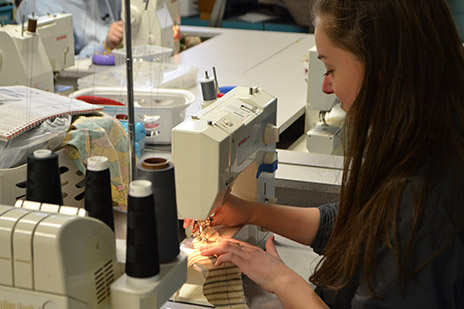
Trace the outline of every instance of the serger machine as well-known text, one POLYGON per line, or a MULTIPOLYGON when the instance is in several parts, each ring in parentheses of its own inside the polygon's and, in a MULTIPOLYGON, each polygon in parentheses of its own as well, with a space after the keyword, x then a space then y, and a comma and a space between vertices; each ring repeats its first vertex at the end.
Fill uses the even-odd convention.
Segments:
POLYGON ((42 204, 42 208, 51 212, 33 210, 41 204, 32 202, 30 208, 23 208, 0 205, 0 308, 111 308, 110 285, 116 277, 120 276, 122 272, 116 258, 116 250, 114 234, 106 225, 95 219, 77 215, 77 208, 61 206, 42 204), (73 210, 75 215, 69 215, 73 210))
POLYGON ((71 14, 54 14, 31 19, 23 25, 6 25, 0 27, 0 42, 2 42, 0 49, 0 85, 4 86, 13 85, 24 85, 48 91, 54 91, 54 85, 53 72, 58 72, 64 68, 74 65, 74 40, 71 14))
POLYGON ((341 108, 334 93, 329 95, 322 91, 322 86, 326 70, 322 61, 318 57, 316 47, 309 49, 309 67, 307 92, 306 123, 307 133, 306 145, 309 152, 316 153, 342 155, 341 139, 340 139, 345 113, 341 108))
MULTIPOLYGON (((276 126, 277 99, 260 88, 237 87, 194 116, 175 127, 172 132, 172 156, 175 167, 175 174, 177 206, 180 217, 185 218, 202 220, 213 214, 230 192, 244 199, 262 202, 275 202, 274 191, 275 172, 277 165, 276 143, 278 139, 278 130, 276 126)), ((258 229, 249 229, 249 234, 239 238, 244 238, 250 242, 258 244, 261 240, 258 229)))
POLYGON ((116 241, 113 231, 101 221, 87 216, 87 212, 82 208, 55 205, 29 201, 17 200, 15 207, 0 205, 0 308, 39 308, 50 309, 54 308, 73 309, 87 308, 104 309, 147 309, 160 308, 169 298, 186 281, 187 257, 183 252, 172 262, 161 264, 157 280, 148 282, 143 279, 131 278, 124 274, 124 268, 126 248, 125 241, 121 240, 116 241))
POLYGON ((42 40, 53 72, 59 72, 64 69, 74 65, 74 37, 73 30, 72 15, 68 13, 58 13, 54 14, 50 14, 39 17, 37 24, 37 30, 42 40))

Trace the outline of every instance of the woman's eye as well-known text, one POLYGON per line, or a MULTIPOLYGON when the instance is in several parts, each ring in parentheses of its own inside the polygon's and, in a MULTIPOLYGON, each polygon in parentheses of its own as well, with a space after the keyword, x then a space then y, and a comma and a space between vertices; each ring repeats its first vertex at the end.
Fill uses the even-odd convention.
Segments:
POLYGON ((323 76, 327 76, 332 75, 334 70, 327 70, 323 75, 323 76))

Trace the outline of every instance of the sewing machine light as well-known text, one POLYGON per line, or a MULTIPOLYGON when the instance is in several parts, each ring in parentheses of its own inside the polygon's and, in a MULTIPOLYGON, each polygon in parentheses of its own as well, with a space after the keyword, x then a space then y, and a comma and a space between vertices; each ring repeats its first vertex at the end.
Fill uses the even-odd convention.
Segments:
POLYGON ((180 40, 182 36, 180 31, 180 27, 179 25, 175 23, 173 26, 173 37, 175 42, 176 40, 176 42, 180 41, 180 40))

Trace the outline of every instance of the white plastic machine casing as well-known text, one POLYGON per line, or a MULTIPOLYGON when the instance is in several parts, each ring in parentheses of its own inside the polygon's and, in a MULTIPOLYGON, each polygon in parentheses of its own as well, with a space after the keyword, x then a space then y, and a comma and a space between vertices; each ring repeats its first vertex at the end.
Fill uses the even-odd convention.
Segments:
POLYGON ((330 121, 321 122, 321 112, 328 112, 322 116, 327 118, 327 115, 335 114, 337 118, 342 118, 341 122, 343 121, 344 113, 337 104, 337 99, 335 94, 327 94, 322 91, 322 87, 326 70, 323 62, 319 59, 316 47, 314 46, 309 51, 309 64, 307 94, 306 119, 307 137, 307 148, 309 152, 328 154, 339 154, 340 150, 341 142, 339 135, 341 130, 340 124, 333 125, 330 121))
MULTIPOLYGON (((131 15, 132 46, 147 45, 156 45, 174 49, 173 25, 174 25, 169 9, 166 4, 165 0, 132 0, 130 5, 131 15)), ((125 12, 124 9, 121 15, 123 21, 125 19, 125 12)))
POLYGON ((24 85, 48 91, 54 91, 53 78, 53 72, 58 72, 65 68, 74 65, 74 40, 71 14, 65 14, 61 13, 39 17, 37 21, 37 33, 30 33, 24 30, 27 26, 27 21, 24 25, 7 25, 0 28, 0 76, 0 86, 17 85, 24 85))
POLYGON ((113 309, 143 309, 160 308, 185 282, 187 278, 187 254, 180 252, 176 259, 170 262, 160 264, 160 272, 157 276, 157 280, 153 280, 140 278, 131 278, 125 273, 111 285, 111 300, 113 309))
POLYGON ((53 71, 58 72, 65 68, 70 67, 74 65, 74 40, 72 19, 72 15, 68 13, 58 13, 54 14, 39 17, 37 24, 37 30, 41 38, 50 62, 53 71))
POLYGON ((307 102, 308 106, 311 110, 324 111, 330 111, 335 104, 336 97, 335 94, 327 94, 322 91, 322 86, 326 69, 323 62, 319 59, 316 47, 315 46, 309 49, 309 66, 308 77, 307 98, 307 102))
POLYGON ((43 43, 38 33, 31 33, 26 31, 22 32, 22 25, 6 25, 0 27, 0 86, 20 85, 24 85, 35 88, 50 91, 54 90, 52 69, 43 43))
POLYGON ((111 302, 109 295, 111 283, 121 272, 116 260, 116 252, 114 234, 106 225, 97 220, 92 218, 51 213, 0 205, 0 305, 7 308, 110 308, 111 302))
POLYGON ((175 174, 177 205, 178 211, 181 218, 197 219, 205 219, 215 210, 213 206, 219 206, 230 188, 234 194, 246 199, 263 202, 274 201, 274 172, 277 167, 277 157, 275 149, 278 138, 278 130, 275 126, 276 121, 277 99, 260 88, 237 87, 211 105, 201 111, 196 115, 175 127, 172 132, 172 156, 175 167, 175 174))

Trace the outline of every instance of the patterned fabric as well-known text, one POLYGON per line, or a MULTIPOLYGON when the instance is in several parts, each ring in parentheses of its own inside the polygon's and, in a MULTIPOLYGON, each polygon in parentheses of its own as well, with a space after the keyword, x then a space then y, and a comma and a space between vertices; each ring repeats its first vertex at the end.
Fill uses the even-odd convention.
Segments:
MULTIPOLYGON (((214 266, 216 258, 201 256, 199 248, 205 244, 201 241, 193 240, 194 251, 188 255, 188 266, 202 272, 205 279, 203 286, 203 293, 206 298, 215 308, 226 309, 248 309, 243 289, 242 274, 239 268, 230 263, 224 263, 220 266, 214 266)), ((207 238, 211 241, 217 240, 219 236, 213 228, 208 228, 202 232, 208 234, 207 238)))
POLYGON ((99 113, 99 116, 80 116, 75 119, 63 142, 67 153, 69 157, 76 165, 81 172, 85 173, 88 156, 104 156, 108 158, 111 178, 112 196, 114 205, 125 211, 127 208, 127 199, 130 176, 129 139, 127 133, 118 120, 104 113, 99 113))

